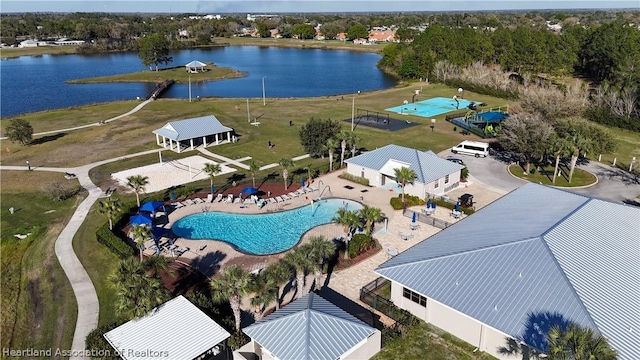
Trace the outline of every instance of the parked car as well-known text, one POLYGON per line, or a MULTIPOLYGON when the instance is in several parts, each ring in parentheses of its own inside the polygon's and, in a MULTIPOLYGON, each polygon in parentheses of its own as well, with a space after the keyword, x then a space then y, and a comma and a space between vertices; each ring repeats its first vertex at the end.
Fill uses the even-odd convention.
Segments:
POLYGON ((451 157, 449 157, 445 159, 447 160, 458 164, 465 166, 465 165, 462 159, 451 157))

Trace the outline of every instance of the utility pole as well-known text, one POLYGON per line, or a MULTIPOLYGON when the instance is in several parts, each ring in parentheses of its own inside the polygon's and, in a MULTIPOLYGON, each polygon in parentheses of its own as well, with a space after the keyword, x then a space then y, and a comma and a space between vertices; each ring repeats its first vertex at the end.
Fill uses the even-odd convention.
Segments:
POLYGON ((267 78, 263 76, 262 79, 262 92, 263 102, 263 106, 266 106, 265 91, 265 78, 267 78))
POLYGON ((191 91, 191 78, 189 73, 189 102, 193 101, 192 100, 191 91))
POLYGON ((355 97, 353 97, 352 100, 352 117, 351 130, 352 132, 354 131, 354 127, 355 109, 355 97))
POLYGON ((250 117, 249 101, 248 97, 246 100, 247 108, 247 114, 249 124, 251 122, 250 117))

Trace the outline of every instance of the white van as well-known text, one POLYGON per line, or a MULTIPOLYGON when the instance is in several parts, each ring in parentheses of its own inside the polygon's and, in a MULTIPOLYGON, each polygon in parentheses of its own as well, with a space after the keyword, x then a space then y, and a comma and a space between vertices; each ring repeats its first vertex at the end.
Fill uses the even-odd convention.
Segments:
POLYGON ((488 156, 489 152, 489 144, 487 143, 466 140, 452 148, 451 147, 451 152, 455 154, 464 154, 473 155, 476 157, 484 157, 488 156))

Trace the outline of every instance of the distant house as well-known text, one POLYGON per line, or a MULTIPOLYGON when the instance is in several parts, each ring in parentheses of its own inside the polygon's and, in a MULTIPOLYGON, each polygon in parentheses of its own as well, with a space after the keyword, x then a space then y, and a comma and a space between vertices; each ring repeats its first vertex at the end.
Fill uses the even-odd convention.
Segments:
POLYGON ((509 348, 508 341, 515 346, 522 344, 542 351, 546 350, 546 334, 552 326, 573 322, 592 329, 606 337, 620 360, 638 359, 640 352, 640 214, 640 208, 600 200, 545 186, 530 183, 506 195, 459 222, 434 235, 379 266, 375 272, 391 281, 391 300, 395 305, 475 346, 479 349, 501 359, 515 359, 499 352, 501 347, 509 348))
POLYGON ((275 38, 280 38, 282 37, 278 29, 270 29, 270 37, 275 38))
POLYGON ((44 41, 32 40, 24 40, 19 43, 18 47, 22 48, 35 47, 41 46, 45 46, 48 44, 44 41))
POLYGON ((186 150, 193 150, 198 146, 206 147, 212 145, 217 145, 224 142, 232 142, 234 130, 221 124, 217 118, 213 115, 170 122, 161 128, 153 131, 156 136, 157 145, 170 149, 179 153, 186 150))
POLYGON ((314 292, 304 296, 271 314, 265 318, 243 329, 243 332, 251 338, 251 342, 234 353, 236 359, 254 359, 256 355, 263 360, 270 360, 274 359, 285 360, 348 359, 358 360, 369 359, 381 350, 381 335, 380 331, 364 323, 314 292))
POLYGON ((335 39, 342 41, 346 41, 347 37, 346 33, 342 32, 336 35, 335 39))
POLYGON ((187 299, 181 295, 153 309, 148 315, 130 321, 104 334, 104 337, 113 348, 118 351, 120 358, 127 360, 162 359, 181 359, 188 360, 193 359, 212 358, 216 355, 220 355, 220 358, 228 358, 223 354, 228 350, 225 340, 231 336, 227 331, 210 318, 187 299))
POLYGON ((465 167, 441 158, 431 151, 423 151, 391 144, 380 148, 376 149, 346 160, 348 173, 354 176, 367 178, 372 186, 397 189, 399 185, 395 177, 395 168, 407 167, 414 171, 417 176, 413 185, 407 183, 404 193, 424 198, 428 195, 442 195, 459 186, 461 169, 465 167))
POLYGON ((354 39, 353 42, 355 44, 363 45, 367 45, 368 43, 368 39, 362 38, 356 38, 358 39, 354 39))
POLYGON ((381 31, 374 31, 370 32, 369 36, 368 41, 373 43, 382 42, 394 42, 396 41, 395 36, 395 31, 391 30, 385 30, 381 31))

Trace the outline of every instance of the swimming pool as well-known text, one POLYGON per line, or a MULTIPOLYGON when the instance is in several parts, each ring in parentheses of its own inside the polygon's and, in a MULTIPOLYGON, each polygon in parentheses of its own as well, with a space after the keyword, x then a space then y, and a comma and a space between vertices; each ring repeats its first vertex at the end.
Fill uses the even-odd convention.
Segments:
POLYGON ((456 110, 456 101, 451 98, 437 97, 417 102, 385 109, 385 110, 401 114, 420 116, 425 117, 431 117, 458 110, 468 110, 468 107, 471 101, 462 99, 458 99, 459 104, 456 110))
POLYGON ((175 222, 172 228, 173 233, 180 237, 197 240, 218 240, 226 242, 242 252, 255 255, 268 255, 282 252, 289 249, 298 243, 305 232, 319 225, 330 223, 337 210, 343 206, 350 210, 360 210, 363 206, 355 201, 338 199, 327 199, 314 203, 313 208, 309 205, 291 210, 280 212, 264 214, 237 214, 218 212, 199 213, 185 217, 175 222))

